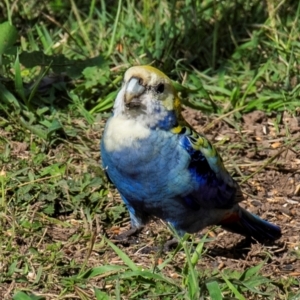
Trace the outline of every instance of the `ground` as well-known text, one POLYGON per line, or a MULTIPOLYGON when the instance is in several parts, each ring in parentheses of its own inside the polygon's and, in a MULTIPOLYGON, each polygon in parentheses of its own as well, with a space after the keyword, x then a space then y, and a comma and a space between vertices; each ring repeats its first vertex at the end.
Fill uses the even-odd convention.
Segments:
MULTIPOLYGON (((300 118, 287 113, 267 114, 260 111, 255 111, 239 117, 237 112, 220 117, 208 116, 198 111, 186 108, 183 113, 184 117, 197 131, 202 132, 216 145, 224 160, 226 166, 240 184, 245 198, 242 205, 250 211, 271 222, 280 226, 282 230, 282 237, 273 243, 262 244, 249 241, 239 235, 227 232, 219 228, 209 228, 193 237, 195 247, 205 232, 210 240, 205 243, 205 249, 196 266, 202 272, 208 272, 212 274, 217 270, 224 272, 228 270, 243 271, 248 268, 263 263, 261 274, 266 277, 277 281, 280 279, 300 278, 300 253, 299 246, 300 212, 299 208, 300 198, 299 170, 300 158, 299 150, 300 130, 300 118)), ((23 275, 15 273, 11 280, 6 280, 0 287, 0 293, 3 299, 9 299, 15 290, 28 287, 28 282, 35 287, 30 290, 37 295, 43 295, 47 299, 55 299, 63 290, 56 277, 76 275, 81 266, 93 267, 103 265, 124 265, 118 254, 105 244, 103 237, 106 236, 128 255, 136 265, 151 269, 163 262, 171 252, 163 252, 163 244, 173 236, 161 220, 154 220, 139 233, 122 242, 117 240, 116 236, 130 228, 129 217, 116 190, 111 185, 107 201, 102 211, 109 212, 112 207, 121 207, 121 213, 114 224, 107 223, 102 215, 95 215, 91 223, 86 220, 84 211, 74 214, 61 215, 56 218, 47 218, 39 214, 40 206, 31 207, 32 220, 38 216, 43 223, 43 232, 38 235, 16 236, 12 242, 11 247, 16 247, 21 255, 28 258, 32 271, 23 275), (33 246, 46 260, 37 262, 31 251, 33 246), (76 268, 69 268, 73 261, 76 268), (43 272, 39 273, 41 267, 43 272)), ((164 270, 169 278, 177 280, 181 277, 178 267, 184 265, 185 253, 181 250, 164 270)), ((96 131, 89 132, 91 147, 91 156, 99 163, 98 143, 106 118, 100 120, 96 131)), ((108 274, 91 279, 90 284, 100 286, 108 292, 114 290, 115 286, 103 280, 108 274)), ((25 155, 26 147, 19 143, 13 148, 17 156, 25 155)), ((76 299, 78 290, 74 289, 74 293, 70 292, 63 296, 67 299, 76 299)), ((0 268, 8 272, 10 267, 3 258, 0 268)), ((2 257, 9 256, 9 246, 2 252, 2 257)), ((3 233, 8 237, 12 232, 8 230, 3 233)), ((297 288, 291 285, 291 290, 297 293, 297 288)), ((247 299, 256 299, 256 296, 249 295, 247 299)), ((20 270, 26 258, 18 265, 20 270)), ((10 223, 13 216, 6 216, 10 223)), ((129 295, 121 297, 128 300, 129 295)), ((91 289, 85 293, 91 295, 91 289)), ((57 157, 57 152, 53 157, 57 157)), ((90 295, 88 299, 93 299, 90 295)))
POLYGON ((168 300, 213 299, 277 299, 300 300, 299 252, 299 148, 300 18, 300 2, 287 0, 183 1, 56 1, 16 1, 0 1, 0 197, 0 299, 26 300, 81 299, 151 299, 168 300), (282 237, 273 243, 262 244, 248 241, 242 237, 216 228, 209 228, 182 241, 177 249, 164 252, 163 245, 173 237, 165 223, 155 219, 140 233, 121 243, 115 237, 130 228, 129 215, 116 190, 107 180, 100 164, 99 141, 126 69, 131 66, 150 64, 162 70, 173 80, 176 90, 180 92, 183 103, 202 112, 185 109, 184 116, 195 128, 204 133, 217 146, 229 171, 241 185, 245 199, 242 206, 282 228, 282 237), (203 243, 205 232, 208 237, 203 243))

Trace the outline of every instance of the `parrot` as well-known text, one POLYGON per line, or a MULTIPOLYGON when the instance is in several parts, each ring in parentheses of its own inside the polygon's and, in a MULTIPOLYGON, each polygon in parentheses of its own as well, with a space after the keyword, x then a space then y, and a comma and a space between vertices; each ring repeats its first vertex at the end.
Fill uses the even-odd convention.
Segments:
POLYGON ((222 159, 214 146, 204 135, 197 132, 185 121, 181 113, 182 107, 180 99, 171 79, 161 71, 149 65, 132 66, 125 72, 122 86, 115 99, 112 116, 106 122, 100 145, 101 155, 103 167, 110 180, 116 187, 129 212, 132 229, 142 229, 152 218, 159 218, 171 225, 181 237, 186 233, 196 233, 208 226, 217 225, 229 231, 254 239, 259 242, 273 241, 281 237, 281 230, 279 226, 270 223, 251 213, 238 204, 244 199, 239 186, 226 169, 222 159))

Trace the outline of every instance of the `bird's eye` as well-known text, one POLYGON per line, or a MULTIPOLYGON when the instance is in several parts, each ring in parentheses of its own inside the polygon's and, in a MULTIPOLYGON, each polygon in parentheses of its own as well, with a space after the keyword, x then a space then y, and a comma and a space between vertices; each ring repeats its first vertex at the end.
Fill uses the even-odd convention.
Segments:
POLYGON ((165 87, 163 83, 160 83, 156 88, 156 92, 160 94, 164 92, 165 87))

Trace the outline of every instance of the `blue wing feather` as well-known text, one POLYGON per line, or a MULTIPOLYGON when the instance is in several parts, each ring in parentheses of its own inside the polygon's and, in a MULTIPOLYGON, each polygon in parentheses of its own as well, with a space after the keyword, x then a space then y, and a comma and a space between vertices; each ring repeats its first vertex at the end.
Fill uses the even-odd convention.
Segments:
POLYGON ((183 129, 179 132, 181 145, 189 154, 191 159, 188 168, 192 177, 197 183, 197 189, 184 197, 186 204, 191 208, 196 209, 200 207, 215 208, 231 208, 236 202, 236 196, 238 188, 237 184, 232 179, 224 167, 220 157, 211 144, 202 136, 201 136, 187 127, 182 127, 183 129), (204 152, 202 147, 197 144, 197 137, 203 139, 207 142, 207 147, 204 152), (215 163, 215 165, 211 166, 209 159, 215 163))

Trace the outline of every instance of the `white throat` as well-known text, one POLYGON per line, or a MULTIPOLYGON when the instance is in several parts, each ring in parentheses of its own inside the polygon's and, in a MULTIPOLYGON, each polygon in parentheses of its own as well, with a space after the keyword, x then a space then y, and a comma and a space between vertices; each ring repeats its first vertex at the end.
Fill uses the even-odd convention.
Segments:
POLYGON ((104 140, 107 151, 117 151, 123 148, 128 147, 134 147, 138 144, 135 142, 146 138, 150 135, 151 131, 147 126, 135 119, 129 119, 122 115, 114 115, 107 124, 106 132, 104 138, 104 140))

